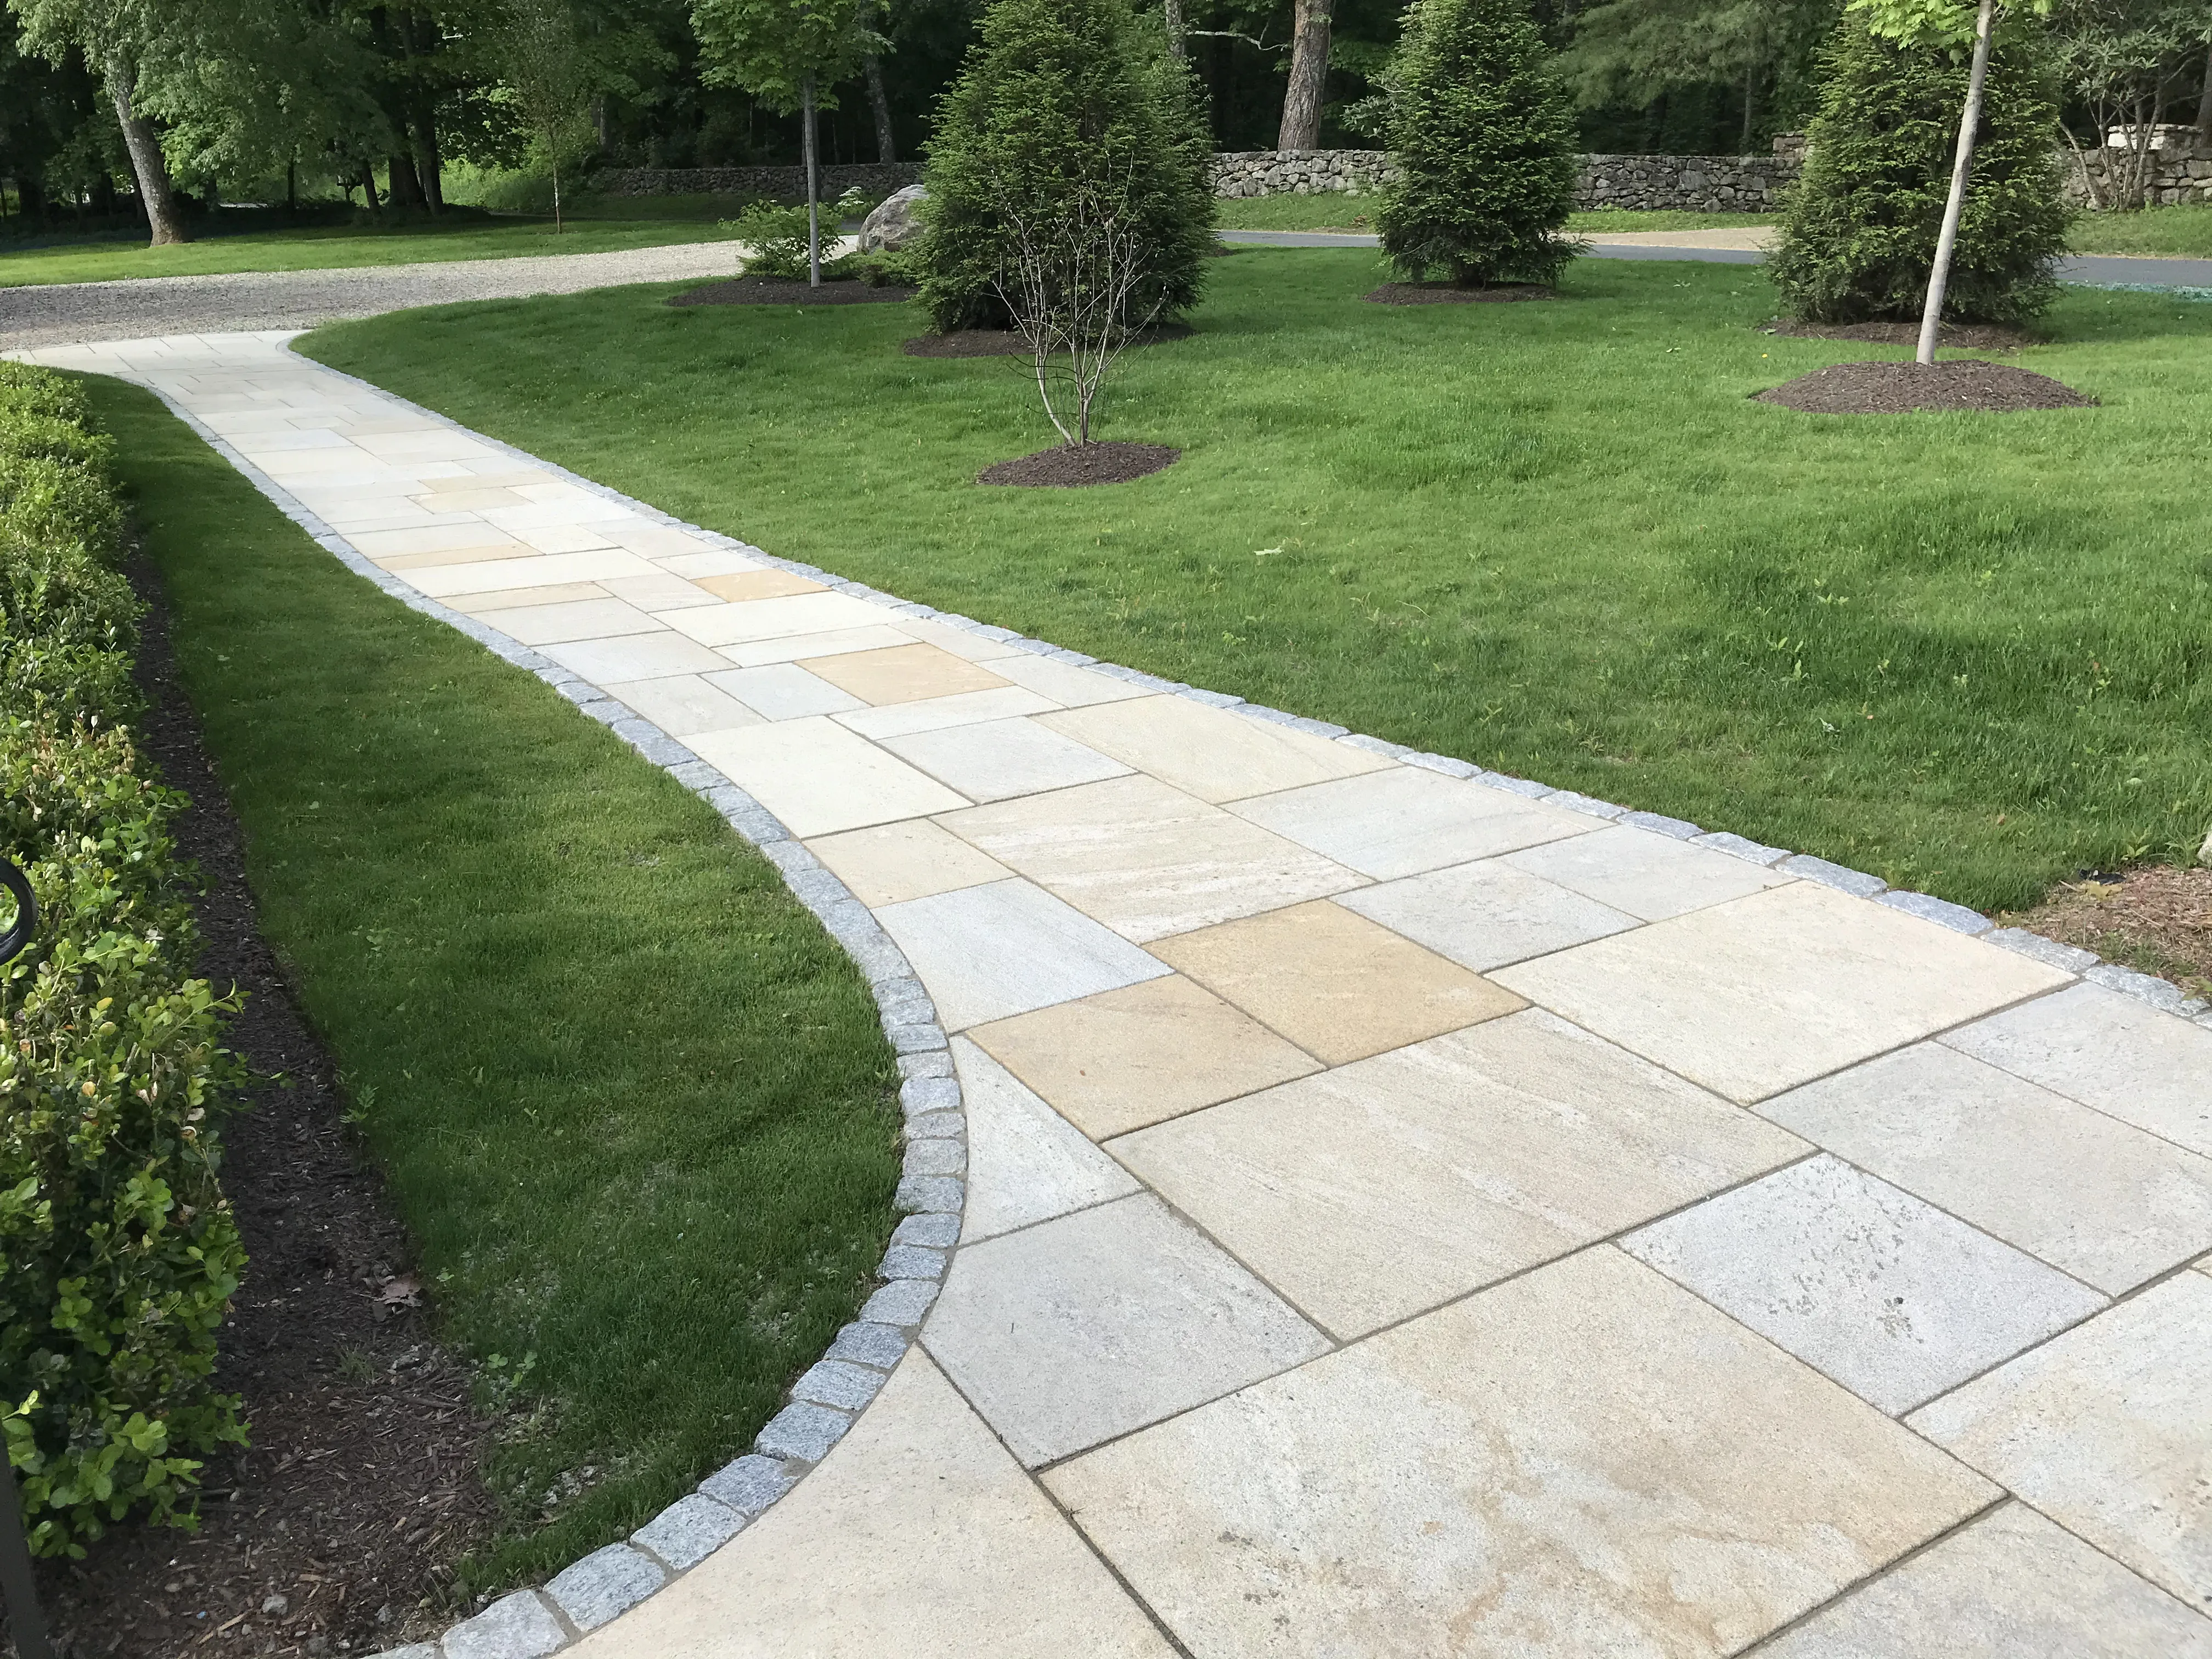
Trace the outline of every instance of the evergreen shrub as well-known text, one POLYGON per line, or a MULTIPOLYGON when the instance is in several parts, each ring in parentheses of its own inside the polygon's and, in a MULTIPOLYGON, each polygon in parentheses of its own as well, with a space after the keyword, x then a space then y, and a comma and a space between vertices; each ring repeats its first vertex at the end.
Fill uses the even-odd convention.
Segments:
POLYGON ((1573 207, 1578 174, 1578 133, 1571 100, 1555 74, 1526 0, 1417 0, 1406 13, 1403 40, 1388 80, 1388 132, 1397 177, 1383 187, 1376 217, 1382 249, 1404 277, 1416 282, 1440 275, 1460 285, 1555 282, 1578 248, 1563 232, 1573 207))
POLYGON ((985 14, 960 76, 940 101, 924 174, 928 193, 924 234, 915 249, 921 298, 939 331, 1007 325, 1010 318, 994 283, 1006 277, 1013 241, 1009 213, 1046 225, 1064 216, 1085 184, 1130 204, 1141 231, 1140 276, 1128 304, 1132 319, 1170 318, 1197 302, 1213 241, 1214 199, 1205 177, 1212 145, 1191 71, 1167 52, 1158 23, 1139 24, 1125 0, 998 0, 985 14))
MULTIPOLYGON (((1790 315, 1827 325, 1920 318, 1948 197, 1970 70, 1967 52, 1899 45, 1871 34, 1863 22, 1848 15, 1825 51, 1826 86, 1819 114, 1808 126, 1808 160, 1787 198, 1767 268, 1790 315)), ((2028 25, 2001 33, 1992 49, 1980 128, 1946 294, 1947 319, 2017 325, 2041 313, 2057 295, 2056 262, 2063 251, 2072 211, 2062 201, 2057 91, 2046 41, 2028 25)))
POLYGON ((137 706, 129 672, 138 606, 117 568, 119 518, 106 440, 90 432, 76 387, 49 373, 0 363, 0 852, 26 871, 42 913, 33 942, 0 973, 0 1421, 34 1552, 72 1555, 127 1515, 188 1523, 200 1458, 222 1443, 243 1440, 235 1400, 211 1387, 216 1336, 244 1261, 237 1229, 218 1186, 218 1121, 239 1067, 220 1042, 231 1004, 189 973, 197 945, 169 826, 184 799, 148 775, 121 720, 137 706))

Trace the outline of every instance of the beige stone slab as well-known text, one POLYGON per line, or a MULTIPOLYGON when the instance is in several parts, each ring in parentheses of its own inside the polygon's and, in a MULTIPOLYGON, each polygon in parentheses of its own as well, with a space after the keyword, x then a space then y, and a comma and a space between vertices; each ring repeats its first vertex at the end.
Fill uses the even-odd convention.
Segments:
POLYGON ((378 456, 395 459, 470 462, 506 459, 501 452, 481 441, 453 428, 440 428, 426 431, 421 429, 384 433, 364 433, 359 440, 359 447, 378 456))
POLYGON ((824 717, 814 716, 700 736, 689 745, 775 815, 794 836, 806 837, 945 811, 964 804, 963 797, 824 717))
POLYGON ((428 481, 424 487, 426 493, 442 495, 497 488, 512 491, 515 487, 541 483, 552 476, 541 470, 508 466, 503 468, 488 466, 484 471, 473 468, 460 476, 428 481))
POLYGON ((1347 1340, 1615 1233, 1805 1154, 1807 1143, 1541 1011, 1529 1010, 1198 1112, 1114 1141, 1114 1154, 1335 1336, 1347 1340))
MULTIPOLYGON (((840 723, 861 734, 879 740, 956 726, 975 726, 1050 710, 1059 706, 1038 694, 1014 686, 1005 687, 862 709, 840 717, 840 723)), ((1070 742, 1054 735, 1055 742, 1070 742)), ((1127 769, 1115 765, 1116 773, 1127 769)))
POLYGON ((462 565, 479 565, 495 560, 526 560, 538 556, 533 549, 518 543, 502 546, 458 548, 437 552, 386 555, 371 561, 385 570, 395 572, 425 570, 462 565))
POLYGON ((794 664, 781 663, 750 668, 720 670, 708 677, 710 683, 743 702, 768 720, 784 720, 833 714, 864 707, 848 694, 794 664))
POLYGON ((2006 1503, 1893 1571, 1850 1593, 1759 1650, 1759 1659, 2212 1659, 2212 1620, 2187 1607, 2021 1503, 2006 1503))
POLYGON ((990 659, 994 672, 1066 708, 1076 708, 1128 700, 1150 694, 1121 680, 1071 664, 1027 653, 1016 653, 990 659))
POLYGON ((511 532, 520 540, 542 552, 551 554, 579 552, 616 546, 600 526, 560 524, 514 528, 511 532))
POLYGON ((676 675, 607 684, 603 690, 672 737, 684 739, 708 732, 737 729, 761 723, 762 717, 696 675, 676 675))
POLYGON ((1637 919, 1570 889, 1524 872, 1501 859, 1483 860, 1389 882, 1344 897, 1346 907, 1470 969, 1486 971, 1631 929, 1637 919))
POLYGON ((1741 1102, 1754 1101, 2067 981, 2061 971, 1893 909, 1809 883, 1796 882, 1498 971, 1498 981, 1627 1048, 1741 1102))
POLYGON ((1881 1057, 1760 1103, 1760 1113, 1898 1186, 2109 1293, 2118 1295, 2212 1245, 2212 1162, 1941 1043, 1923 1043, 1881 1057))
POLYGON ((491 548, 517 545, 517 538, 481 523, 437 525, 407 529, 360 532, 348 538, 364 556, 374 559, 389 556, 443 552, 455 550, 491 548))
POLYGON ((965 1244, 1139 1192, 1139 1182, 965 1036, 951 1040, 956 1073, 962 1085, 969 1146, 968 1182, 960 1237, 965 1244))
POLYGON ((1734 1653, 1986 1505, 1996 1490, 1892 1421, 1611 1247, 1601 1245, 1049 1470, 1044 1482, 1133 1588, 1195 1655, 1502 1656, 1530 1659, 1707 1659, 1734 1653))
POLYGON ((724 574, 702 574, 694 578, 697 586, 723 601, 738 602, 827 591, 823 584, 779 568, 757 567, 724 574))
MULTIPOLYGON (((938 728, 882 739, 883 746, 978 802, 993 802, 1067 788, 1129 774, 1127 766, 1030 720, 1018 718, 938 728)), ((844 659, 828 659, 824 667, 844 659)))
POLYGON ((1159 695, 1077 708, 1047 719, 1056 729, 1200 799, 1217 803, 1395 767, 1395 763, 1358 749, 1234 714, 1174 695, 1159 695))
POLYGON ((842 653, 815 663, 802 658, 801 664, 871 705, 896 704, 1005 687, 1008 683, 988 669, 926 643, 919 643, 874 651, 842 653))
POLYGON ((1643 921, 1657 921, 1784 884, 1791 878, 1740 859, 1629 825, 1613 824, 1585 835, 1515 852, 1504 858, 1505 864, 1566 887, 1643 921))
POLYGON ((616 532, 625 546, 643 539, 647 545, 640 551, 656 547, 662 550, 651 555, 665 570, 695 580, 706 576, 756 572, 769 568, 760 559, 725 548, 711 546, 690 533, 665 526, 645 525, 638 532, 619 529, 616 532))
POLYGON ((608 592, 640 609, 653 612, 716 604, 715 597, 684 579, 663 571, 648 575, 609 579, 608 592))
POLYGON ((617 599, 605 599, 566 601, 516 607, 508 609, 500 622, 501 629, 522 643, 534 646, 655 631, 662 627, 653 617, 617 599))
POLYGON ((438 510, 441 512, 475 511, 486 508, 519 506, 526 499, 507 488, 488 487, 441 493, 435 497, 438 510))
POLYGON ((2160 1283, 1921 1409, 1908 1420, 1914 1428, 2006 1486, 2036 1509, 2194 1607, 2212 1606, 2212 1279, 2185 1272, 2160 1283))
POLYGON ((1945 1043, 2201 1154, 2212 1156, 2212 1027, 2185 1021, 2101 987, 2081 985, 1945 1036, 1945 1043))
POLYGON ((787 663, 847 652, 869 651, 902 644, 905 637, 889 626, 872 625, 734 644, 719 647, 723 656, 735 665, 749 666, 787 663))
MULTIPOLYGON (((762 599, 687 611, 674 618, 676 625, 702 644, 719 646, 785 639, 808 635, 882 624, 887 612, 866 602, 841 592, 825 592, 762 599)), ((895 643, 905 645, 904 636, 896 636, 895 643)))
POLYGON ((1030 654, 1010 642, 989 639, 926 617, 896 614, 892 619, 892 625, 910 638, 934 645, 955 655, 979 662, 1013 659, 1030 661, 1030 654))
POLYGON ((882 906, 1012 878, 1014 872, 930 820, 916 818, 809 841, 809 849, 866 905, 882 906))
POLYGON ((1315 1072, 1319 1066, 1310 1056, 1185 977, 1170 975, 975 1028, 972 1038, 1091 1139, 1101 1139, 1315 1072))
MULTIPOLYGON (((1363 882, 1356 873, 1147 776, 1121 778, 978 809, 947 820, 947 827, 1127 937, 1143 942, 1351 888, 1363 882)), ((1057 716, 1039 716, 1039 721, 1057 731, 1057 716)))
POLYGON ((1525 1006, 1522 998, 1330 902, 1315 902, 1158 941, 1153 953, 1330 1065, 1339 1065, 1514 1012, 1525 1006))
POLYGON ((1507 792, 1408 766, 1239 801, 1233 809, 1240 815, 1371 877, 1385 880, 1479 860, 1537 843, 1588 833, 1594 821, 1507 792))
POLYGON ((599 584, 585 582, 558 585, 548 587, 500 590, 461 597, 452 607, 467 615, 483 616, 506 609, 586 601, 611 597, 608 589, 599 584))
POLYGON ((617 637, 574 641, 538 647, 546 657, 599 685, 672 676, 692 676, 714 669, 718 660, 710 651, 664 629, 658 632, 630 634, 617 637))
POLYGON ((959 1249, 922 1336, 929 1352, 1024 1464, 1034 1468, 1279 1372, 1327 1351, 1326 1340, 1257 1279, 1148 1194, 1139 1194, 959 1249))
POLYGON ((499 561, 481 560, 443 567, 409 580, 422 592, 440 599, 526 586, 548 586, 648 573, 653 567, 636 555, 617 549, 571 555, 540 556, 499 561))
POLYGON ((572 1650, 576 1659, 1034 1659, 1074 1647, 1088 1659, 1171 1659, 1171 1650, 1143 1613, 922 1352, 910 1352, 878 1398, 819 1468, 758 1520, 678 1582, 585 1638, 572 1650))

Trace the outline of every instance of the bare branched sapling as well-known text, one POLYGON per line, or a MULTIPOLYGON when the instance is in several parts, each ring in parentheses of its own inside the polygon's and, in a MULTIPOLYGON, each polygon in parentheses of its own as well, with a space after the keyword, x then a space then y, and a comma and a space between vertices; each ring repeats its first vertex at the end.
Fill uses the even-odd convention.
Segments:
POLYGON ((1123 349, 1157 319, 1163 302, 1157 299, 1139 315, 1134 312, 1146 270, 1146 241, 1136 208, 1131 177, 1115 181, 1083 180, 1042 210, 1009 204, 1003 210, 1012 246, 995 287, 1026 347, 1046 413, 1067 447, 1088 444, 1103 386, 1123 349))

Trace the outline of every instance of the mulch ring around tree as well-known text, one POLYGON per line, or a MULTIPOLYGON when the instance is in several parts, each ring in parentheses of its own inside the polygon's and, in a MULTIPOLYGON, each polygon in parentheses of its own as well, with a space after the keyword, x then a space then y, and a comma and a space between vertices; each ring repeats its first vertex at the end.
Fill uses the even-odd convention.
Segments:
POLYGON ((465 1613, 452 1592, 453 1563, 492 1534, 496 1510, 479 1473, 490 1427, 471 1410, 471 1372, 430 1337, 425 1288, 410 1268, 410 1243, 377 1176, 357 1152, 331 1058, 294 1006, 245 881, 242 836, 179 679, 157 577, 141 563, 130 574, 150 609, 143 622, 137 669, 149 706, 136 731, 141 750, 194 805, 175 822, 179 850, 207 884, 195 908, 204 948, 196 970, 221 988, 242 988, 247 998, 226 1040, 257 1074, 245 1105, 224 1124, 222 1181, 250 1258, 220 1340, 216 1386, 241 1395, 252 1443, 207 1460, 197 1532, 126 1523, 91 1546, 83 1561, 40 1563, 39 1589, 60 1652, 75 1659, 196 1659, 204 1655, 337 1656, 371 1653, 421 1638, 465 1613))
POLYGON ((1388 283, 1364 296, 1368 302, 1401 306, 1441 304, 1496 303, 1555 299, 1556 290, 1540 284, 1516 283, 1462 286, 1447 282, 1388 283))
POLYGON ((1804 412, 1864 414, 1869 413, 1965 411, 2002 412, 2095 406, 2095 401, 2051 379, 2016 367, 1975 359, 1954 359, 1925 366, 1913 362, 1874 361, 1835 364, 1755 395, 1755 399, 1804 412))
POLYGON ((822 306, 900 303, 915 297, 915 289, 893 285, 875 286, 857 279, 826 280, 817 287, 805 281, 763 276, 742 276, 672 295, 665 303, 672 307, 773 305, 822 306))
MULTIPOLYGON (((995 329, 968 329, 940 334, 929 334, 905 340, 902 349, 907 356, 943 359, 1030 356, 1030 348, 1016 331, 995 329)), ((1188 324, 1167 323, 1141 331, 1127 342, 1133 348, 1190 337, 1196 331, 1188 324)))
POLYGON ((1094 442, 1076 446, 1061 446, 997 464, 981 471, 977 481, 981 484, 1056 488, 1070 488, 1127 482, 1163 471, 1179 459, 1182 452, 1174 447, 1127 442, 1094 442))
MULTIPOLYGON (((1771 336, 1841 340, 1917 347, 1920 326, 1917 322, 1876 321, 1847 325, 1834 325, 1778 320, 1759 325, 1759 331, 1771 336)), ((1939 330, 1939 347, 1978 350, 2012 350, 2040 343, 2040 338, 2019 328, 2006 325, 1943 323, 1939 330)))

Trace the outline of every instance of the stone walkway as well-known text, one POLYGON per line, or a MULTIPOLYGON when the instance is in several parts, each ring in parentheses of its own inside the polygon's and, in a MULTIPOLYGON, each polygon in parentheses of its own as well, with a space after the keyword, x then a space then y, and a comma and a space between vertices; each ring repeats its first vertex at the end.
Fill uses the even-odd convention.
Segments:
MULTIPOLYGON (((2212 1659, 2212 1016, 2155 982, 1829 865, 1176 687, 817 580, 605 495, 286 352, 277 337, 213 337, 32 354, 155 386, 371 561, 626 704, 765 805, 874 914, 935 1000, 966 1103, 966 1207, 934 1312, 849 1432, 782 1498, 710 1553, 658 1522, 639 1538, 682 1575, 648 1596, 512 1598, 514 1620, 446 1638, 446 1659, 538 1652, 576 1637, 579 1659, 1613 1656, 2212 1659)), ((811 1399, 865 1403, 879 1375, 837 1359, 810 1374, 811 1399)))

